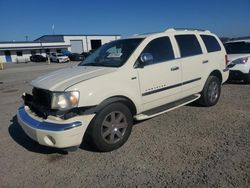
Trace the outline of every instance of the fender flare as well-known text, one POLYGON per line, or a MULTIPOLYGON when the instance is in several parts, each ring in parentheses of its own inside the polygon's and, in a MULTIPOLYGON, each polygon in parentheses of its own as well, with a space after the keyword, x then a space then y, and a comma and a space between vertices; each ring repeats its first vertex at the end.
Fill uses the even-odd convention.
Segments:
POLYGON ((104 100, 99 104, 96 106, 89 108, 85 110, 84 114, 95 114, 97 113, 106 106, 112 103, 119 102, 120 102, 126 105, 130 110, 132 114, 132 115, 136 115, 137 111, 135 104, 132 101, 132 100, 127 97, 123 96, 114 96, 109 98, 108 98, 104 100))

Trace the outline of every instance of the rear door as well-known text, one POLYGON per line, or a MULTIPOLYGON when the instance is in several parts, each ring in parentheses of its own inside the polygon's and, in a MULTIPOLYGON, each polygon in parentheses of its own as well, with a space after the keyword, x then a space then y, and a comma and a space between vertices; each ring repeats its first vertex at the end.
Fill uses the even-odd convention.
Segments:
POLYGON ((182 69, 182 97, 184 97, 200 92, 199 90, 200 90, 202 83, 201 81, 204 69, 203 68, 203 64, 207 63, 203 59, 203 53, 199 42, 195 34, 182 34, 180 35, 175 35, 175 37, 180 54, 180 61, 182 69))
POLYGON ((215 38, 217 37, 211 35, 201 34, 200 37, 205 47, 205 53, 204 60, 206 60, 206 62, 203 66, 204 71, 204 75, 208 76, 213 70, 224 70, 226 67, 225 58, 225 54, 226 56, 225 50, 221 49, 223 48, 223 45, 219 43, 219 38, 215 38))
POLYGON ((148 43, 148 44, 142 52, 143 53, 149 53, 154 57, 153 63, 144 65, 144 68, 137 68, 142 99, 143 106, 145 110, 160 106, 169 102, 176 100, 180 97, 181 87, 181 71, 180 62, 175 59, 174 51, 172 45, 171 38, 167 37, 162 37, 155 39, 148 43))

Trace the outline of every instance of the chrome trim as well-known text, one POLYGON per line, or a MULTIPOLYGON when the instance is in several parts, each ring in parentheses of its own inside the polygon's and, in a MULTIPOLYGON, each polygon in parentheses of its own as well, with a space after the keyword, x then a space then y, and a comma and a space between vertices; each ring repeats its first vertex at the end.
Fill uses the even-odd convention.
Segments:
POLYGON ((188 84, 192 83, 193 82, 201 80, 201 77, 200 77, 198 78, 197 78, 190 80, 180 83, 172 85, 158 89, 153 90, 143 93, 142 92, 142 96, 145 96, 150 95, 155 93, 164 91, 169 89, 173 89, 173 88, 182 86, 188 84))
POLYGON ((24 106, 23 106, 19 108, 17 114, 18 120, 22 122, 26 125, 32 128, 37 129, 49 131, 63 131, 71 129, 82 125, 83 124, 79 121, 74 122, 70 123, 66 123, 62 124, 58 123, 54 123, 43 121, 39 121, 35 119, 30 116, 29 115, 26 111, 24 106))

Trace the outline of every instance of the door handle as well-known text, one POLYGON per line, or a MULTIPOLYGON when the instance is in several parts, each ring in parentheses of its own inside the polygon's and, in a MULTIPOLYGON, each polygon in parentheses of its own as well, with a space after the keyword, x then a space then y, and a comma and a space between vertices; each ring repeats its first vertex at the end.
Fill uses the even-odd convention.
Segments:
POLYGON ((177 65, 176 67, 172 67, 171 70, 172 71, 180 70, 179 69, 179 67, 177 65))
POLYGON ((205 60, 201 63, 205 64, 209 62, 208 60, 205 60))

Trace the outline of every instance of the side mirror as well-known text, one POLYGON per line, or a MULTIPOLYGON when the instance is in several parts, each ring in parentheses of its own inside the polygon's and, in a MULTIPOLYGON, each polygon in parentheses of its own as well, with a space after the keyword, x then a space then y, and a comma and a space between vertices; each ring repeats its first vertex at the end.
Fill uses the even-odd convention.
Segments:
POLYGON ((142 53, 140 56, 140 61, 144 64, 142 65, 154 63, 153 62, 154 59, 152 54, 150 53, 142 53))

